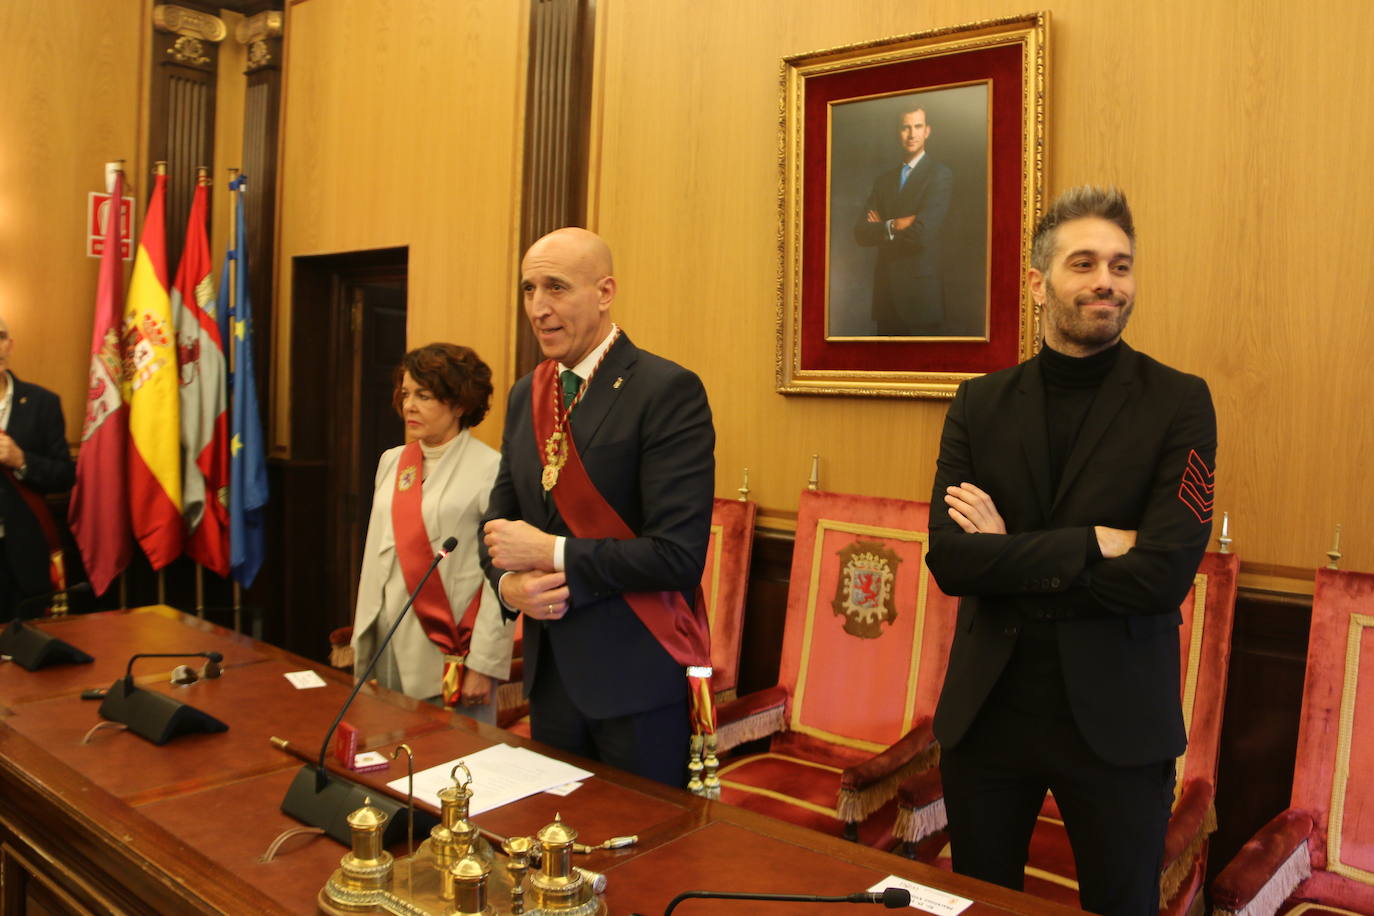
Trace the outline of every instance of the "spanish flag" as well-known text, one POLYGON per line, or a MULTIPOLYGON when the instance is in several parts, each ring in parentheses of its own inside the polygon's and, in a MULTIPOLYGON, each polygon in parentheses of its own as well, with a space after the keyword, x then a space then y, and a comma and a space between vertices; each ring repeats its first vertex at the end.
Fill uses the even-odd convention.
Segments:
POLYGON ((129 404, 129 442, 128 463, 130 514, 134 533, 154 569, 162 569, 181 554, 183 537, 179 386, 176 340, 169 297, 165 233, 165 166, 159 163, 127 296, 124 320, 124 344, 126 399, 129 404))

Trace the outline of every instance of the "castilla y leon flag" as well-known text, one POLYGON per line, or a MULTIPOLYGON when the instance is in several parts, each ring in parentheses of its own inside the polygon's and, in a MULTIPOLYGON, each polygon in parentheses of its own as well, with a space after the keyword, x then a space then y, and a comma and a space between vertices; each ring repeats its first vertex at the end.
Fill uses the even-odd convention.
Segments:
POLYGON ((164 568, 182 552, 179 384, 175 335, 168 291, 165 237, 165 175, 158 169, 131 278, 125 311, 124 332, 126 397, 129 405, 128 483, 131 519, 134 533, 155 571, 164 568))
POLYGON ((229 575, 228 487, 229 481, 228 426, 225 359, 216 314, 207 229, 208 187, 202 177, 194 193, 182 257, 170 295, 171 307, 176 323, 180 391, 183 505, 187 554, 197 563, 225 578, 229 575))
MULTIPOLYGON (((126 483, 128 413, 123 394, 123 360, 121 340, 122 282, 117 204, 108 207, 93 325, 86 410, 77 465, 76 481, 70 500, 68 519, 95 594, 102 594, 129 563, 132 551, 126 483)), ((124 172, 116 171, 112 201, 124 199, 124 172)))

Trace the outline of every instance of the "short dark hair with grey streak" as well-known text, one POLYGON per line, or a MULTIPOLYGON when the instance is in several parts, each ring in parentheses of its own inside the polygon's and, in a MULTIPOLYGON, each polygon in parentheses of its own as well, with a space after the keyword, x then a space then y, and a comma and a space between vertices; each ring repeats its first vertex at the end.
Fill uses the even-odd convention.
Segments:
POLYGON ((1050 206, 1036 225, 1032 243, 1031 266, 1042 273, 1047 273, 1055 250, 1057 230, 1061 224, 1083 218, 1101 218, 1121 227, 1134 249, 1135 241, 1133 218, 1124 193, 1119 188, 1101 188, 1090 184, 1065 190, 1050 206))

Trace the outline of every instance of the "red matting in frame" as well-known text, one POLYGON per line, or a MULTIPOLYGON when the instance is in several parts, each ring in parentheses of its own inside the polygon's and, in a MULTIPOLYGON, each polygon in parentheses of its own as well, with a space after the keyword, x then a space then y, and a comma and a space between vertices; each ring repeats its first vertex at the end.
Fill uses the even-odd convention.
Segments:
POLYGON ((1023 197, 1023 44, 1013 44, 807 78, 804 107, 803 220, 800 341, 800 370, 901 371, 983 373, 1014 365, 1020 361, 1021 289, 1021 204, 1023 197), (830 180, 828 161, 829 104, 878 94, 922 91, 950 84, 990 80, 991 122, 989 236, 989 332, 987 341, 827 341, 825 311, 828 259, 825 227, 830 180))

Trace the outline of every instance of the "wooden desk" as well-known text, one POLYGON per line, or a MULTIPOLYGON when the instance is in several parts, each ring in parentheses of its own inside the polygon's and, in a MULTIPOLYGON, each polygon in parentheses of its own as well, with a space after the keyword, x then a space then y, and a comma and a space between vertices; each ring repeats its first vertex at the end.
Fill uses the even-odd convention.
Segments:
MULTIPOLYGON (((309 749, 317 747, 350 682, 345 675, 167 609, 90 615, 41 625, 97 657, 95 664, 26 672, 7 664, 0 670, 0 913, 312 914, 315 895, 346 850, 323 836, 288 840, 272 863, 258 861, 270 841, 295 824, 278 806, 300 763, 267 744, 269 733, 309 749), (227 669, 221 679, 175 689, 165 679, 177 659, 140 662, 140 685, 174 694, 230 724, 228 733, 183 737, 159 748, 130 734, 99 731, 88 745, 79 740, 97 719, 95 703, 78 699, 80 688, 112 683, 134 650, 224 651, 227 669), (282 674, 312 667, 328 682, 325 688, 296 691, 282 674)), ((364 745, 388 753, 403 739, 415 751, 417 771, 500 742, 524 745, 579 763, 598 774, 566 797, 539 794, 474 818, 483 828, 504 835, 531 835, 559 814, 589 843, 632 832, 641 838, 635 847, 577 857, 578 863, 608 875, 606 898, 612 914, 655 916, 683 889, 852 894, 893 873, 976 900, 968 916, 1064 916, 1073 910, 966 879, 560 754, 513 735, 386 691, 364 691, 346 718, 361 730, 364 745)), ((678 907, 683 916, 711 912, 796 913, 795 905, 695 901, 678 907)), ((394 762, 388 771, 358 777, 375 788, 404 774, 403 762, 394 762)))

